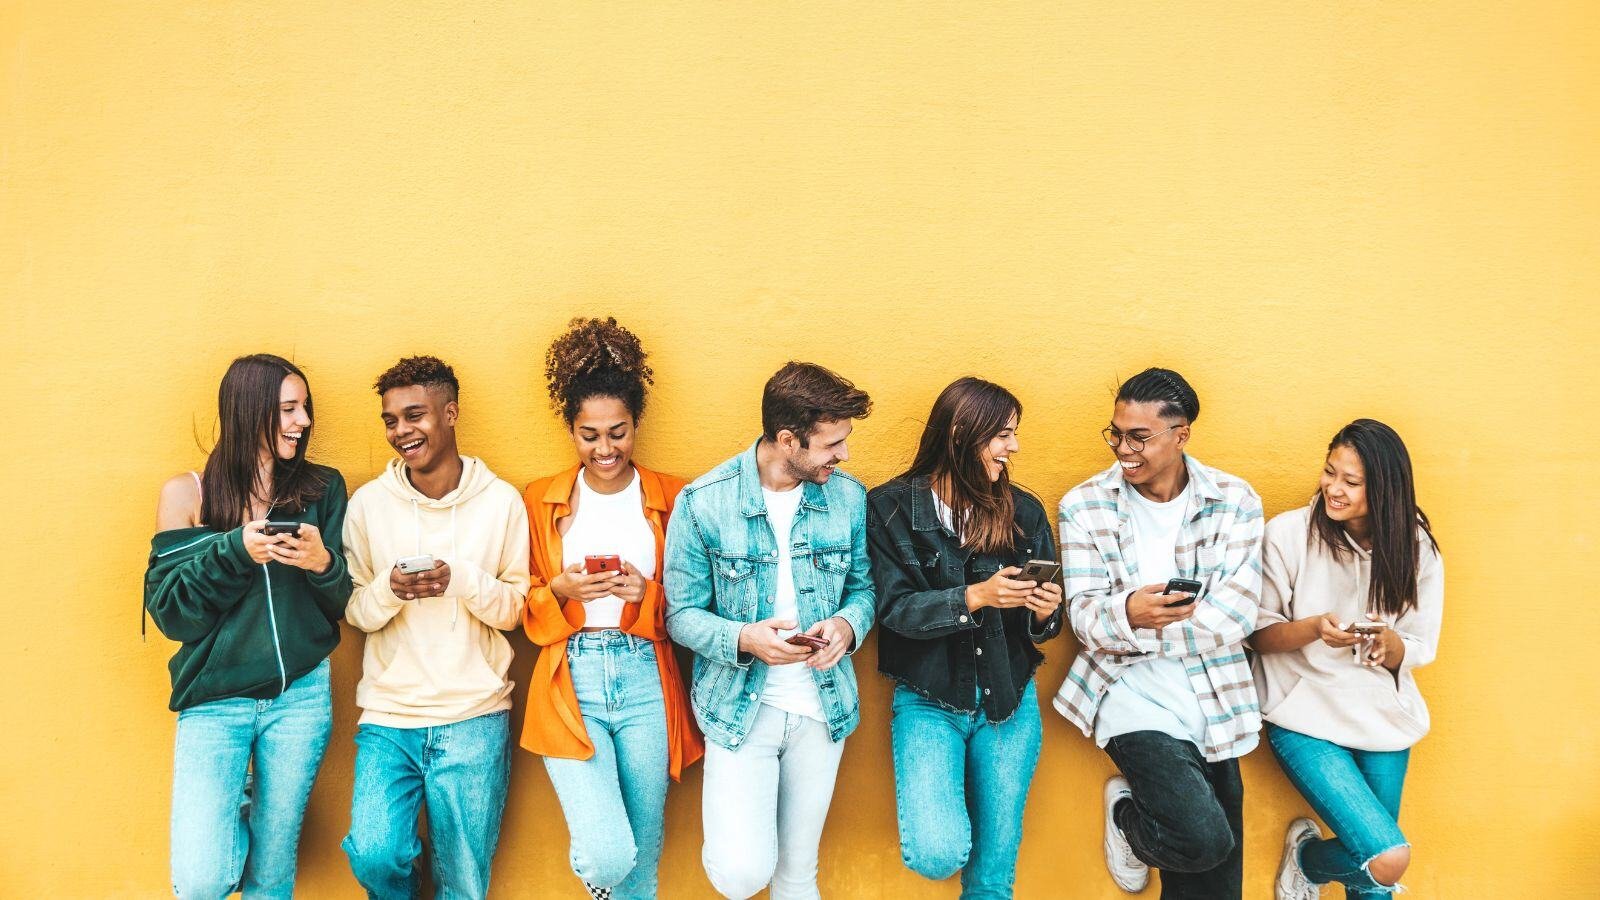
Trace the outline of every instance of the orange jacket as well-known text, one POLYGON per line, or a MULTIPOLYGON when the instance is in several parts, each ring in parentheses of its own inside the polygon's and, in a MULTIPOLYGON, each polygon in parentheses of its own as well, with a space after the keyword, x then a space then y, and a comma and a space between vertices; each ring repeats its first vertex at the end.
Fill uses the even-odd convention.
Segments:
MULTIPOLYGON (((531 535, 530 567, 532 582, 523 616, 524 628, 531 641, 542 648, 532 673, 520 743, 526 749, 539 755, 586 760, 595 753, 580 711, 567 659, 566 640, 584 626, 585 610, 582 601, 557 599, 548 582, 562 571, 563 549, 557 522, 571 513, 570 498, 581 468, 576 467, 529 484, 524 493, 531 535)), ((624 604, 620 625, 621 631, 653 642, 663 690, 671 777, 678 781, 683 768, 703 756, 704 744, 693 717, 665 624, 665 597, 661 579, 666 525, 683 481, 636 466, 641 483, 645 515, 656 537, 656 578, 647 582, 642 602, 624 604)))

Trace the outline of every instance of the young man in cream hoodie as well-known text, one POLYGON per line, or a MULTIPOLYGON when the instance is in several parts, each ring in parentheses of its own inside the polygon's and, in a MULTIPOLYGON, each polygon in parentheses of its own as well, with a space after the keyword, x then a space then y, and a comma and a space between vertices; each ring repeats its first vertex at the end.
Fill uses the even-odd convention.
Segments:
POLYGON ((368 634, 357 700, 363 711, 358 732, 350 833, 342 843, 355 875, 371 897, 400 900, 417 895, 418 807, 426 803, 436 886, 439 896, 483 898, 487 892, 509 779, 510 644, 500 632, 517 626, 529 586, 529 530, 519 491, 492 474, 480 460, 457 453, 458 383, 450 367, 434 357, 404 358, 377 380, 387 440, 400 456, 351 498, 344 528, 344 547, 355 588, 344 614, 350 623, 368 634), (408 575, 397 563, 431 556, 432 566, 408 575))

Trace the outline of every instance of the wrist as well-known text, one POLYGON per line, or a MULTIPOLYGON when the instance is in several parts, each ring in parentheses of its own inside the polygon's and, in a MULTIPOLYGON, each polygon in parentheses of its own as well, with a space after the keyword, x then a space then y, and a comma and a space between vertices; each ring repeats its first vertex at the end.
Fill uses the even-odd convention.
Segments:
POLYGON ((969 612, 975 612, 986 605, 978 590, 979 585, 969 585, 965 587, 964 596, 964 600, 969 612))
POLYGON ((321 559, 318 563, 312 570, 314 574, 321 575, 325 574, 331 570, 333 563, 333 558, 331 552, 324 547, 321 552, 321 559))

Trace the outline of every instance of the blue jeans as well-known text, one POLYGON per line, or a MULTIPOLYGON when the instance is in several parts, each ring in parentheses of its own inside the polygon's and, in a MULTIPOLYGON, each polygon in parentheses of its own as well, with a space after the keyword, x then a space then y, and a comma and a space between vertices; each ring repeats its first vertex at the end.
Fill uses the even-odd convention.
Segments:
POLYGON ((509 778, 509 711, 501 710, 443 726, 410 728, 365 724, 358 726, 350 832, 342 843, 356 877, 373 900, 406 900, 417 896, 420 886, 414 864, 422 849, 417 832, 418 809, 426 802, 433 884, 438 898, 484 898, 488 890, 492 858, 498 841, 509 778))
POLYGON ((545 757, 545 765, 560 801, 570 833, 570 863, 575 875, 592 886, 610 888, 613 900, 655 897, 669 772, 668 738, 661 681, 653 643, 616 630, 574 634, 567 642, 567 660, 589 739, 596 750, 588 760, 545 757))
POLYGON ((1000 724, 987 722, 982 712, 953 712, 899 684, 893 694, 892 735, 898 821, 903 861, 910 869, 930 879, 942 880, 961 870, 962 898, 1011 898, 1027 793, 1040 755, 1042 729, 1034 683, 1030 681, 1012 718, 1000 724))
POLYGON ((1346 897, 1379 896, 1393 892, 1393 887, 1378 884, 1365 869, 1371 860, 1388 850, 1409 845, 1397 822, 1409 751, 1365 751, 1349 749, 1268 723, 1267 738, 1286 775, 1337 837, 1308 842, 1301 849, 1301 867, 1310 881, 1320 884, 1336 881, 1346 886, 1346 897))
POLYGON ((222 898, 241 888, 249 897, 292 897, 299 836, 305 807, 329 738, 332 722, 329 663, 326 659, 273 700, 233 698, 208 702, 180 711, 177 723, 171 825, 172 888, 178 897, 222 898))

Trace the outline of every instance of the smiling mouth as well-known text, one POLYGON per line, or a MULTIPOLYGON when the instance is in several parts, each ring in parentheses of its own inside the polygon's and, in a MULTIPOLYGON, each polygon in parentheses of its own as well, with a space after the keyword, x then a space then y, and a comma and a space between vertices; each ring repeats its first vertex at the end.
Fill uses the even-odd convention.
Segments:
POLYGON ((286 432, 279 435, 290 447, 297 447, 303 436, 303 432, 288 433, 286 432))
POLYGON ((1330 509, 1342 510, 1348 508, 1350 504, 1346 501, 1336 500, 1332 498, 1327 498, 1327 504, 1330 509))
POLYGON ((1124 472, 1133 471, 1142 468, 1144 462, 1132 460, 1119 460, 1119 464, 1124 472))
POLYGON ((415 440, 395 445, 402 455, 409 456, 419 451, 425 441, 421 437, 415 440))
POLYGON ((596 465, 603 467, 610 467, 614 466, 620 462, 621 456, 605 457, 593 457, 592 460, 596 465))

